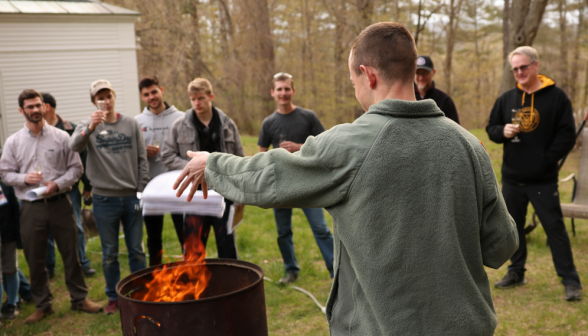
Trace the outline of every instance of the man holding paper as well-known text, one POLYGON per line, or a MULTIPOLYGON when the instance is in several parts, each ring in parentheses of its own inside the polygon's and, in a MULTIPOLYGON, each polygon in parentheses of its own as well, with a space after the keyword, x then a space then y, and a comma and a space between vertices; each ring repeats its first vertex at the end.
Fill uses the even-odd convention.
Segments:
POLYGON ((36 311, 26 319, 24 323, 33 323, 54 312, 52 304, 53 298, 48 285, 48 276, 45 266, 48 230, 52 232, 63 260, 67 287, 71 297, 72 310, 79 310, 91 313, 99 313, 103 307, 86 299, 88 292, 77 252, 77 230, 72 205, 67 194, 73 184, 81 177, 83 169, 79 155, 68 148, 69 137, 67 133, 47 124, 43 119, 44 107, 42 96, 35 90, 24 90, 19 96, 19 112, 26 118, 25 127, 7 139, 0 162, 0 169, 3 182, 15 187, 16 196, 22 200, 21 217, 21 235, 26 259, 30 269, 31 283, 31 292, 35 303, 36 311), (41 185, 46 187, 36 191, 37 197, 27 198, 27 193, 41 185))
POLYGON ((192 181, 188 202, 200 184, 206 197, 208 185, 217 192, 238 202, 265 207, 325 207, 334 218, 335 280, 325 309, 332 335, 493 335, 497 322, 485 266, 498 268, 518 249, 517 227, 508 212, 493 171, 490 158, 478 139, 446 117, 432 100, 416 101, 413 84, 417 55, 413 37, 402 24, 381 21, 363 30, 353 43, 348 64, 356 98, 366 112, 352 123, 339 125, 315 137, 309 136, 297 153, 275 150, 245 158, 219 153, 191 152, 192 159, 174 184, 179 197, 192 181))

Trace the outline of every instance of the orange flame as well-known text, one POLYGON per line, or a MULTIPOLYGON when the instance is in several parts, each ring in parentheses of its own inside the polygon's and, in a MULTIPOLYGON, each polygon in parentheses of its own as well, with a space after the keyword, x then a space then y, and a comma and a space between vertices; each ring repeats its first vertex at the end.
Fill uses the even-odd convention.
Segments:
POLYGON ((184 258, 189 264, 171 268, 167 264, 151 273, 154 279, 144 285, 144 289, 132 297, 139 300, 158 302, 174 302, 198 299, 207 286, 211 276, 211 273, 205 264, 206 251, 204 243, 199 239, 202 232, 203 223, 201 218, 197 216, 186 216, 186 225, 185 230, 187 235, 184 245, 184 258))

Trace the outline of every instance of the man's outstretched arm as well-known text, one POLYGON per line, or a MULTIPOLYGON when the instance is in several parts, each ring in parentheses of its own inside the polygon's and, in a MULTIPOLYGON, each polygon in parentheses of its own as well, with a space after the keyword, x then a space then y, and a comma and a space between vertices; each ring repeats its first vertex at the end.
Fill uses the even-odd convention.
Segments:
POLYGON ((225 197, 236 202, 268 208, 273 207, 329 207, 343 200, 350 185, 358 170, 365 155, 365 147, 344 145, 339 141, 331 141, 328 134, 324 133, 317 137, 310 137, 299 152, 293 154, 283 150, 274 150, 244 158, 222 153, 190 153, 192 160, 183 171, 174 185, 178 196, 184 192, 192 181, 194 181, 187 199, 191 200, 199 184, 207 185, 225 197))

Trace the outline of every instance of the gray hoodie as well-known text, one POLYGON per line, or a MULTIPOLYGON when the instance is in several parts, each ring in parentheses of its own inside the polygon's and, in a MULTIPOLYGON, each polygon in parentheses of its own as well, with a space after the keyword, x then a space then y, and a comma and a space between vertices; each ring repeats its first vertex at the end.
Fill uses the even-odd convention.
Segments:
POLYGON ((133 118, 120 113, 119 119, 113 123, 105 123, 98 125, 94 131, 88 131, 89 119, 80 122, 69 140, 69 146, 73 151, 82 152, 87 146, 88 150, 86 165, 87 169, 86 173, 93 187, 93 194, 109 197, 119 197, 134 196, 138 192, 142 192, 149 180, 145 144, 138 122, 133 118))
POLYGON ((149 178, 151 179, 163 173, 168 171, 167 167, 163 164, 161 157, 161 151, 163 148, 165 137, 173 122, 184 115, 184 113, 180 111, 174 106, 169 107, 166 102, 166 109, 158 115, 153 114, 146 106, 140 115, 135 116, 135 118, 141 127, 143 137, 145 141, 145 145, 153 145, 153 140, 159 140, 160 151, 156 156, 148 157, 149 169, 149 178))

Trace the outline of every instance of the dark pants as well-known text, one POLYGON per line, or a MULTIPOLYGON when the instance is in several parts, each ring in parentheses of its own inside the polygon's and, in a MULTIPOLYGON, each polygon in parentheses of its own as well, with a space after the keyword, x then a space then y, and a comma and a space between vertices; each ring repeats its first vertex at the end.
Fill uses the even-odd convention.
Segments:
POLYGON ((77 230, 71 202, 67 196, 51 202, 22 202, 21 213, 21 224, 20 229, 25 256, 30 269, 31 287, 31 293, 37 310, 43 310, 53 303, 53 298, 48 286, 48 274, 46 268, 47 240, 49 228, 53 234, 64 264, 66 285, 70 294, 71 303, 76 304, 82 302, 86 297, 88 293, 78 256, 77 230))
POLYGON ((562 283, 567 286, 575 286, 581 288, 580 280, 574 264, 569 237, 564 224, 557 184, 521 185, 503 183, 503 194, 509 213, 516 222, 519 238, 519 248, 511 258, 511 264, 507 269, 522 276, 526 270, 525 265, 527 254, 526 238, 524 229, 526 220, 527 207, 530 200, 535 210, 547 236, 547 242, 551 250, 553 260, 558 276, 562 278, 562 283))
MULTIPOLYGON (((186 238, 191 234, 197 234, 201 229, 200 238, 205 247, 206 245, 211 227, 214 229, 218 254, 218 258, 238 259, 237 250, 234 233, 230 234, 227 234, 227 224, 230 208, 232 202, 227 200, 226 208, 222 218, 207 216, 185 215, 183 235, 184 241, 188 241, 186 238)), ((184 254, 186 249, 184 248, 184 254)))
MULTIPOLYGON (((144 216, 144 220, 147 233, 147 245, 149 256, 149 266, 153 266, 161 264, 162 260, 162 234, 164 222, 164 215, 153 215, 151 216, 144 216)), ((183 237, 183 215, 176 215, 172 214, 172 219, 181 247, 184 242, 183 237)))
MULTIPOLYGON (((77 226, 78 234, 78 254, 82 267, 86 268, 90 268, 90 260, 86 257, 85 246, 86 246, 85 237, 81 216, 81 193, 77 187, 68 192, 72 205, 77 226)), ((47 250, 47 259, 46 261, 48 272, 54 272, 55 268, 55 245, 52 233, 49 231, 47 250)))

